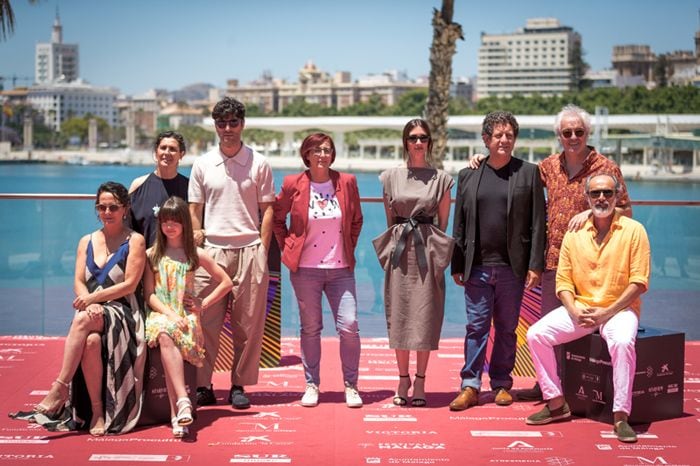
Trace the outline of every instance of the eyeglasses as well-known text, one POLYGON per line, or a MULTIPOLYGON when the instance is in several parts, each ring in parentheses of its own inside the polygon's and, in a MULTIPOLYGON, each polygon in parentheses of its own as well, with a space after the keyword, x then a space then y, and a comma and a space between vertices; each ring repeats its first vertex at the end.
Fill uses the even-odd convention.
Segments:
POLYGON ((584 137, 585 131, 586 130, 579 128, 573 130, 569 129, 565 129, 561 131, 562 136, 567 139, 571 138, 573 134, 574 135, 578 138, 584 137))
POLYGON ((95 209, 101 213, 106 213, 104 212, 109 211, 111 213, 113 213, 120 209, 122 206, 118 204, 107 204, 109 205, 101 204, 95 204, 95 209))
POLYGON ((430 141, 430 137, 426 135, 412 135, 407 138, 409 142, 414 144, 418 142, 419 141, 422 143, 426 143, 426 142, 430 141))
POLYGON ((226 129, 227 126, 230 126, 231 128, 235 128, 239 126, 242 120, 238 119, 233 119, 231 120, 216 120, 215 123, 216 127, 220 129, 226 129))
POLYGON ((607 199, 609 199, 613 197, 616 191, 612 190, 592 190, 588 192, 588 196, 593 199, 597 199, 599 198, 601 194, 607 199))
POLYGON ((331 155, 332 154, 332 150, 331 148, 323 147, 318 147, 320 148, 315 148, 311 150, 311 153, 315 156, 327 155, 331 155))

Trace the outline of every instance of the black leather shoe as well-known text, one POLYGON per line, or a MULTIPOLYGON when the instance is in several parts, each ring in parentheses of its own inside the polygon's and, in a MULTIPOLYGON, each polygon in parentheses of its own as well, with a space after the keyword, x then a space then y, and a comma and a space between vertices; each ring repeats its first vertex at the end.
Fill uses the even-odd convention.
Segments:
POLYGON ((247 396, 245 395, 244 388, 241 386, 233 385, 230 391, 231 406, 235 409, 246 409, 250 408, 250 402, 247 396))
POLYGON ((215 395, 211 386, 209 387, 198 387, 196 396, 197 398, 197 405, 202 406, 215 405, 217 401, 215 395))

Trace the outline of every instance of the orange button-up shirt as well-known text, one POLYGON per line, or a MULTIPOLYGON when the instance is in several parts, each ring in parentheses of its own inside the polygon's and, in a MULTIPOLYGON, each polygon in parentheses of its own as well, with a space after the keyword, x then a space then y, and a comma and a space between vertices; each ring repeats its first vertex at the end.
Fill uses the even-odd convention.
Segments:
MULTIPOLYGON (((647 234, 642 224, 616 212, 610 230, 600 245, 596 241, 597 231, 590 218, 583 228, 575 232, 566 232, 562 243, 556 277, 556 292, 558 296, 561 291, 569 291, 574 295, 575 303, 582 308, 590 306, 607 307, 617 300, 630 283, 636 283, 648 288, 650 269, 650 248, 647 234)), ((641 309, 641 301, 638 297, 630 306, 639 316, 641 309)))
POLYGON ((585 160, 582 169, 570 179, 566 169, 564 153, 550 155, 539 164, 541 179, 546 189, 547 201, 547 237, 545 270, 555 270, 559 259, 561 243, 571 218, 589 207, 584 191, 585 180, 591 175, 602 173, 612 174, 617 178, 620 184, 620 191, 617 200, 617 207, 626 208, 630 206, 630 199, 620 170, 615 162, 596 152, 594 148, 589 146, 591 152, 585 160))

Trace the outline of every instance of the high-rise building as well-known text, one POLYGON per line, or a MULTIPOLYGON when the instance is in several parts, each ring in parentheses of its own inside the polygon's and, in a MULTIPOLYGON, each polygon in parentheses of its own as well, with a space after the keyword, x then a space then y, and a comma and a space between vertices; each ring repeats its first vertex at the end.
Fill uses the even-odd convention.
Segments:
POLYGON ((537 93, 544 95, 558 95, 576 88, 579 78, 583 73, 581 65, 581 36, 570 27, 562 26, 556 18, 535 18, 527 20, 526 27, 513 33, 497 34, 482 33, 478 57, 477 98, 482 98, 490 96, 509 97, 517 94, 530 95, 537 93))
POLYGON ((35 55, 35 82, 38 84, 45 84, 60 81, 70 82, 78 79, 79 75, 79 49, 78 44, 63 44, 62 29, 58 12, 54 21, 50 43, 40 43, 36 44, 35 55))

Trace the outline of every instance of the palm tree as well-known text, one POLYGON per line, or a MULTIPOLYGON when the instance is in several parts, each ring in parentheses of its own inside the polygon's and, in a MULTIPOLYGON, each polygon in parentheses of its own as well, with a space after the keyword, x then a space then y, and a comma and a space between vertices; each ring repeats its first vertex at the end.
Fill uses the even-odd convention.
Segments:
MULTIPOLYGON (((6 39, 14 33, 15 19, 14 13, 13 11, 10 0, 0 0, 0 41, 8 40, 6 39)), ((39 0, 27 0, 31 4, 35 4, 39 0)))
POLYGON ((425 115, 433 135, 433 157, 435 166, 441 169, 447 142, 447 129, 448 109, 452 70, 452 58, 456 51, 456 42, 458 38, 464 40, 460 24, 452 22, 454 6, 452 0, 443 0, 441 10, 434 9, 432 22, 434 30, 430 56, 430 63, 429 92, 425 110, 425 115))
POLYGON ((0 40, 6 40, 8 36, 12 34, 14 30, 14 14, 9 0, 0 0, 0 40))

